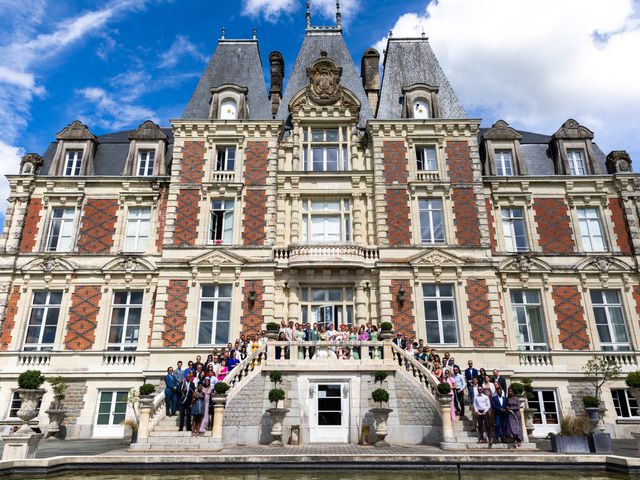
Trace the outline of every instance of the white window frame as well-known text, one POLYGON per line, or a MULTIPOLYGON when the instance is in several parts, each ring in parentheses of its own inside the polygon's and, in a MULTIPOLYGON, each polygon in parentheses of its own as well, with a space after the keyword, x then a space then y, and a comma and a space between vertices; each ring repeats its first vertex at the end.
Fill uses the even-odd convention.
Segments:
POLYGON ((560 430, 561 416, 562 413, 559 405, 558 396, 556 389, 550 388, 535 388, 533 394, 537 396, 536 400, 540 408, 540 412, 535 411, 534 416, 539 413, 541 422, 533 424, 534 428, 533 436, 542 438, 547 436, 550 433, 556 433, 560 430), (547 412, 543 396, 543 392, 549 392, 553 394, 553 400, 555 408, 555 412, 547 412), (556 415, 557 423, 547 423, 547 413, 556 415))
POLYGON ((638 399, 636 399, 628 388, 612 388, 611 390, 613 405, 614 403, 614 410, 616 413, 617 418, 634 419, 640 419, 640 405, 638 405, 638 399), (614 392, 622 393, 623 399, 626 405, 626 408, 629 413, 628 417, 624 415, 621 406, 619 405, 620 399, 615 397, 614 392), (637 406, 635 408, 630 405, 630 400, 634 400, 637 406), (636 410, 636 415, 631 414, 634 409, 636 410))
POLYGON ((118 403, 122 404, 122 402, 117 402, 118 396, 120 394, 125 394, 125 409, 123 421, 127 418, 128 408, 128 404, 127 400, 129 392, 128 390, 120 389, 100 389, 97 393, 95 416, 93 424, 93 437, 108 437, 112 438, 117 437, 122 437, 124 434, 124 426, 121 422, 115 423, 115 408, 118 403), (112 392, 112 398, 109 404, 109 420, 108 424, 97 424, 100 416, 100 407, 102 403, 102 394, 112 392))
POLYGON ((350 242, 352 239, 351 209, 352 203, 350 199, 342 198, 321 199, 315 198, 307 198, 302 200, 302 241, 308 243, 331 243, 350 242), (334 225, 336 218, 339 226, 338 239, 331 238, 332 234, 328 229, 328 225, 334 225), (322 232, 316 232, 315 228, 319 225, 319 220, 322 220, 322 232), (338 204, 338 208, 333 208, 332 204, 338 204), (321 234, 323 238, 316 238, 321 234))
POLYGON ((549 351, 548 335, 541 293, 539 290, 515 288, 510 290, 510 299, 515 330, 516 337, 518 341, 518 349, 526 351, 549 351), (539 311, 542 332, 545 342, 532 342, 532 330, 530 310, 535 308, 539 311), (530 341, 525 341, 520 331, 520 326, 519 317, 517 313, 520 309, 524 312, 525 320, 524 326, 526 327, 527 335, 530 341), (523 298, 523 303, 516 303, 512 294, 517 291, 522 292, 523 298), (537 294, 537 301, 528 298, 529 294, 537 294))
POLYGON ((60 315, 62 306, 63 292, 59 290, 36 290, 32 292, 31 303, 24 338, 22 351, 49 351, 53 350, 60 320, 60 315), (55 321, 53 341, 49 343, 43 343, 43 339, 45 327, 52 327, 51 323, 48 324, 50 314, 55 316, 55 321), (35 309, 43 309, 42 322, 32 325, 33 314, 35 309), (33 343, 27 343, 29 336, 29 331, 31 327, 38 328, 37 342, 33 343), (37 294, 46 294, 45 303, 41 304, 35 304, 35 299, 37 294), (60 303, 50 303, 52 294, 60 294, 60 303))
POLYGON ((147 250, 151 226, 151 207, 128 207, 123 252, 144 252, 147 250))
POLYGON ((303 323, 308 323, 312 324, 317 323, 319 328, 322 325, 328 328, 328 323, 333 323, 336 330, 340 324, 350 325, 354 325, 355 319, 354 290, 352 287, 337 286, 305 286, 300 288, 300 292, 301 318, 303 323), (324 292, 323 298, 314 300, 314 293, 319 293, 324 292), (335 298, 338 291, 340 298, 335 298))
POLYGON ((331 128, 307 126, 303 128, 303 170, 310 172, 329 172, 350 171, 350 154, 349 156, 348 128, 343 126, 336 126, 331 128), (328 150, 336 149, 336 169, 327 169, 329 163, 328 150), (322 152, 322 169, 315 169, 314 158, 314 150, 322 152), (329 137, 328 132, 336 132, 337 135, 335 139, 329 137), (319 133, 322 138, 317 138, 319 133))
POLYGON ((107 332, 107 342, 106 349, 109 351, 136 351, 138 346, 142 321, 142 316, 144 300, 144 292, 141 290, 119 290, 113 292, 112 296, 110 313, 109 328, 107 332), (124 310, 125 314, 121 328, 121 337, 119 342, 110 342, 111 330, 114 326, 114 312, 117 310, 124 310), (139 317, 135 341, 127 341, 126 332, 131 325, 130 318, 131 311, 136 309, 139 310, 139 317), (116 294, 126 294, 126 303, 122 304, 115 304, 116 294), (131 303, 133 293, 141 294, 141 299, 140 303, 131 303))
POLYGON ((505 248, 507 252, 524 252, 529 251, 529 244, 527 236, 527 227, 525 219, 525 209, 522 207, 503 207, 501 210, 501 214, 503 234, 505 243, 505 248), (519 236, 516 233, 516 223, 521 221, 523 235, 519 236), (524 245, 518 245, 518 238, 524 239, 524 245), (515 211, 520 211, 518 216, 515 211))
POLYGON ((84 150, 80 149, 68 149, 65 153, 65 163, 64 167, 63 176, 80 176, 81 174, 83 158, 84 154, 84 150))
POLYGON ((587 174, 585 157, 584 150, 580 149, 567 149, 567 155, 568 171, 569 175, 574 176, 583 176, 587 174))
POLYGON ((459 344, 460 340, 460 330, 457 317, 456 293, 454 284, 444 284, 422 283, 422 290, 423 310, 425 330, 425 338, 428 345, 442 345, 455 346, 459 344), (455 342, 444 342, 444 323, 452 323, 455 328, 455 342), (427 319, 427 310, 426 303, 435 301, 438 319, 427 319), (453 319, 443 319, 442 306, 443 302, 451 302, 453 314, 453 319), (428 340, 429 332, 429 324, 435 324, 436 322, 438 326, 438 337, 440 341, 438 342, 428 340), (428 296, 425 292, 425 287, 435 287, 435 296, 428 296), (451 295, 448 296, 441 293, 442 286, 451 288, 451 295))
POLYGON ((196 332, 197 338, 195 343, 199 346, 209 346, 222 345, 226 346, 231 336, 231 328, 232 308, 233 288, 232 284, 214 284, 212 285, 201 285, 200 289, 199 298, 198 325, 196 332), (210 342, 203 342, 201 338, 201 334, 200 330, 203 323, 211 323, 211 338, 210 342), (215 343, 216 338, 218 331, 218 326, 223 323, 227 323, 227 339, 219 343, 215 343), (203 311, 202 307, 204 302, 213 303, 212 318, 206 319, 202 319, 203 311), (219 305, 224 302, 228 303, 229 319, 218 319, 219 305), (213 288, 214 296, 204 296, 204 288, 213 288), (220 288, 228 288, 229 292, 229 296, 221 296, 220 288))
POLYGON ((154 149, 142 149, 138 151, 137 174, 139 176, 153 176, 154 169, 155 165, 155 155, 156 153, 154 149))
POLYGON ((438 168, 437 149, 435 145, 420 145, 415 147, 416 157, 416 167, 417 171, 422 172, 424 171, 429 172, 437 172, 438 168), (422 160, 419 158, 422 157, 422 160))
POLYGON ((602 252, 607 251, 607 242, 600 213, 600 209, 596 207, 577 207, 576 212, 582 247, 585 252, 602 252))
POLYGON ((504 149, 499 149, 495 151, 496 176, 514 176, 514 169, 513 154, 512 150, 504 149))
POLYGON ((218 146, 216 150, 216 155, 214 167, 214 171, 234 171, 236 167, 237 159, 237 150, 236 146, 225 145, 227 146, 218 146), (233 153, 231 156, 231 151, 233 153))
POLYGON ((233 243, 234 219, 235 203, 235 199, 227 198, 218 198, 210 200, 210 226, 208 234, 208 243, 214 245, 228 245, 233 243), (218 229, 218 215, 222 215, 220 225, 220 229, 218 229))
POLYGON ((632 351, 628 325, 622 301, 622 296, 619 290, 613 289, 591 289, 589 292, 595 322, 601 349, 604 351, 632 351), (618 341, 617 334, 612 322, 613 317, 612 312, 613 309, 619 310, 626 341, 618 341), (599 326, 606 327, 611 342, 603 342, 599 326), (598 323, 598 319, 596 315, 596 309, 601 309, 604 313, 607 324, 598 323), (601 292, 603 303, 594 303, 593 292, 601 292), (606 293, 614 293, 617 297, 617 302, 609 302, 606 293))
POLYGON ((418 208, 420 227, 420 241, 422 244, 441 245, 446 243, 446 230, 444 210, 444 203, 442 199, 438 198, 418 198, 418 208), (441 218, 441 236, 437 235, 436 227, 438 214, 441 218), (426 217, 425 220, 429 225, 424 225, 423 218, 424 213, 426 217))
POLYGON ((73 246, 74 228, 76 212, 75 207, 53 207, 51 210, 49 226, 46 242, 46 251, 53 252, 67 252, 71 251, 73 246), (60 224, 60 229, 57 238, 56 244, 52 246, 53 239, 52 234, 56 224, 60 224), (62 216, 56 217, 56 212, 60 211, 62 212, 62 216), (66 244, 61 245, 61 240, 66 240, 66 244))

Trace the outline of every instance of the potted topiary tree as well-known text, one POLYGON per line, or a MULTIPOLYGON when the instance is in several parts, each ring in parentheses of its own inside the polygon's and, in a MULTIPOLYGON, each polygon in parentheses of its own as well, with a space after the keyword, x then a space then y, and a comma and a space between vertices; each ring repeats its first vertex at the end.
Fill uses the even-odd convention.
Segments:
POLYGON ((560 426, 560 434, 550 434, 552 450, 557 453, 589 453, 589 442, 587 436, 592 428, 592 422, 586 415, 567 415, 562 420, 560 426))
POLYGON ((603 432, 605 427, 603 422, 606 409, 602 405, 600 395, 602 387, 609 381, 618 377, 621 371, 621 367, 614 359, 601 356, 595 356, 584 365, 583 370, 588 380, 594 388, 595 400, 590 400, 595 407, 588 408, 596 408, 598 412, 587 410, 594 423, 592 430, 589 437, 589 442, 592 452, 603 453, 611 451, 611 434, 603 432), (600 430, 596 432, 596 427, 600 430))
POLYGON ((67 411, 64 407, 63 403, 68 387, 61 376, 48 378, 47 381, 51 386, 53 391, 54 397, 48 409, 45 413, 49 416, 49 425, 46 436, 47 440, 56 440, 61 430, 61 425, 67 413, 67 411))
POLYGON ((534 399, 535 395, 533 390, 532 381, 530 378, 522 378, 521 383, 523 388, 522 395, 526 398, 524 412, 525 423, 525 427, 527 431, 527 436, 530 438, 535 428, 533 423, 536 410, 529 407, 528 402, 534 399))
POLYGON ((136 443, 137 441, 140 424, 140 416, 139 412, 140 396, 138 392, 141 388, 137 390, 134 386, 129 391, 127 398, 127 403, 134 417, 129 417, 125 419, 121 424, 127 427, 131 430, 131 443, 136 443))
POLYGON ((387 390, 383 388, 378 388, 372 392, 371 398, 374 402, 378 403, 378 407, 371 408, 370 411, 374 418, 375 422, 375 431, 377 439, 375 445, 380 447, 387 446, 386 437, 388 434, 387 424, 389 415, 393 410, 387 407, 383 407, 383 403, 388 403, 389 399, 389 394, 387 390))
POLYGON ((271 430, 272 440, 271 445, 276 446, 282 446, 283 428, 283 422, 286 414, 289 410, 285 408, 279 408, 279 403, 285 399, 285 391, 277 386, 282 382, 282 374, 277 371, 272 371, 270 374, 270 379, 274 386, 269 392, 268 395, 269 401, 276 406, 267 410, 271 418, 272 426, 271 430))
POLYGON ((154 398, 155 387, 154 385, 145 383, 139 387, 139 399, 140 403, 144 405, 152 403, 154 398))
POLYGON ((391 339, 394 337, 393 325, 391 322, 382 322, 380 325, 380 337, 382 340, 386 340, 391 339))
POLYGON ((600 421, 599 408, 600 402, 598 398, 590 395, 583 396, 583 404, 587 413, 587 416, 591 419, 595 426, 600 421))
POLYGON ((629 372, 624 381, 631 391, 632 395, 638 400, 640 401, 640 371, 629 372))
POLYGON ((36 417, 38 413, 38 405, 45 392, 45 389, 40 388, 46 379, 39 370, 27 370, 18 376, 18 394, 21 400, 21 406, 17 413, 23 424, 16 433, 27 435, 34 433, 28 423, 36 417))
POLYGON ((279 329, 279 325, 275 322, 268 322, 266 326, 266 337, 271 340, 277 340, 278 338, 279 329))

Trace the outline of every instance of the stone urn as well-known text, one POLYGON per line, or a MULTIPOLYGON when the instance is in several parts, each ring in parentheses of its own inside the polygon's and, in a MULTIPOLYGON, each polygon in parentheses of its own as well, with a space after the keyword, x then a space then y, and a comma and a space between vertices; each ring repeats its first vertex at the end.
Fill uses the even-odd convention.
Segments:
POLYGON ((42 398, 45 392, 45 389, 18 389, 17 391, 21 400, 21 406, 17 413, 23 424, 17 432, 17 433, 25 435, 32 434, 34 430, 27 424, 38 415, 38 404, 42 398))
POLYGON ((277 330, 266 330, 266 331, 265 335, 267 339, 276 341, 277 339, 278 341, 279 331, 277 330))
POLYGON ((369 410, 374 417, 375 425, 375 431, 377 438, 375 445, 379 447, 388 446, 388 444, 385 439, 388 434, 387 424, 389 415, 393 410, 389 408, 380 407, 376 407, 369 410))
POLYGON ((266 410, 270 416, 272 424, 271 433, 273 439, 271 443, 272 446, 283 446, 283 440, 282 442, 283 432, 283 422, 286 415, 289 411, 289 409, 281 408, 271 408, 266 410))
POLYGON ((533 423, 533 418, 536 412, 536 410, 531 408, 526 407, 524 410, 525 422, 525 426, 528 436, 531 436, 532 434, 535 429, 535 425, 533 423))
POLYGON ((392 340, 394 337, 395 339, 395 334, 393 330, 381 330, 379 336, 381 340, 392 340))
POLYGON ((46 436, 46 440, 57 440, 57 436, 60 431, 61 425, 67 415, 68 411, 62 407, 59 403, 54 405, 53 402, 49 409, 45 411, 49 418, 49 425, 46 436))
POLYGON ((585 408, 588 417, 593 423, 595 427, 599 422, 600 420, 600 409, 597 407, 589 407, 585 408))

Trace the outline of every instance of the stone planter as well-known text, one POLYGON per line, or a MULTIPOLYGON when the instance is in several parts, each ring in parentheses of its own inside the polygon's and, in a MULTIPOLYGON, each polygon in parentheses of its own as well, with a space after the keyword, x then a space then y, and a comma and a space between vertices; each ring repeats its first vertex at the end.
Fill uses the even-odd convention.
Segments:
POLYGON ((279 332, 276 330, 267 330, 265 336, 266 334, 267 339, 272 340, 277 340, 279 335, 279 332))
POLYGON ((50 409, 45 411, 49 418, 49 425, 46 436, 46 440, 57 440, 57 437, 60 431, 60 427, 66 416, 68 411, 64 409, 50 409))
POLYGON ((283 440, 282 442, 283 432, 283 422, 285 417, 289 410, 284 408, 271 408, 266 410, 270 416, 272 424, 271 433, 273 439, 271 443, 272 446, 283 446, 283 440))
POLYGON ((590 451, 593 453, 610 453, 612 450, 611 434, 607 433, 598 432, 594 432, 589 435, 588 440, 590 451))
POLYGON ((142 396, 142 394, 139 398, 139 400, 141 407, 151 407, 153 403, 154 399, 154 395, 153 394, 151 395, 146 395, 142 396))
POLYGON ((594 427, 599 423, 600 419, 600 411, 598 407, 587 407, 589 408, 585 408, 588 418, 593 422, 594 426, 594 427))
POLYGON ((639 452, 640 452, 640 432, 631 432, 632 437, 635 439, 636 443, 636 447, 639 452))
POLYGON ((18 411, 18 416, 23 423, 23 424, 17 432, 18 433, 23 435, 32 434, 33 430, 29 427, 28 423, 36 417, 38 413, 37 407, 45 392, 45 389, 18 389, 17 391, 21 400, 21 407, 18 411))
POLYGON ((586 435, 572 436, 551 434, 551 444, 553 452, 560 453, 590 453, 588 437, 586 435))
POLYGON ((376 446, 389 446, 385 439, 388 434, 387 425, 389 415, 393 410, 389 408, 376 407, 369 410, 374 417, 375 423, 375 432, 377 437, 376 446))
POLYGON ((532 434, 535 429, 535 425, 533 423, 533 418, 536 411, 535 409, 527 408, 524 409, 525 422, 525 426, 527 433, 527 434, 530 438, 532 434))
POLYGON ((380 339, 383 340, 390 340, 396 337, 394 331, 382 331, 381 329, 380 334, 380 339))

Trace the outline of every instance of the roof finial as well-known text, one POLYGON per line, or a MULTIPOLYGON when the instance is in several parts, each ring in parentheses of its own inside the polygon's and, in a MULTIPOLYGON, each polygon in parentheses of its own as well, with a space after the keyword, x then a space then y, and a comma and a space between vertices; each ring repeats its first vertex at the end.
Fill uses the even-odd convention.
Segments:
POLYGON ((389 38, 392 38, 393 34, 393 32, 391 29, 389 32, 389 38))
POLYGON ((336 2, 336 25, 337 29, 341 30, 342 26, 342 19, 340 9, 340 1, 338 0, 336 2))
POLYGON ((253 40, 256 40, 257 38, 257 28, 255 27, 253 27, 252 32, 252 36, 253 40))
POLYGON ((307 0, 306 5, 306 29, 309 30, 311 29, 311 19, 310 2, 311 1, 307 0))
POLYGON ((221 36, 221 40, 224 40, 225 38, 225 27, 222 27, 221 36))

